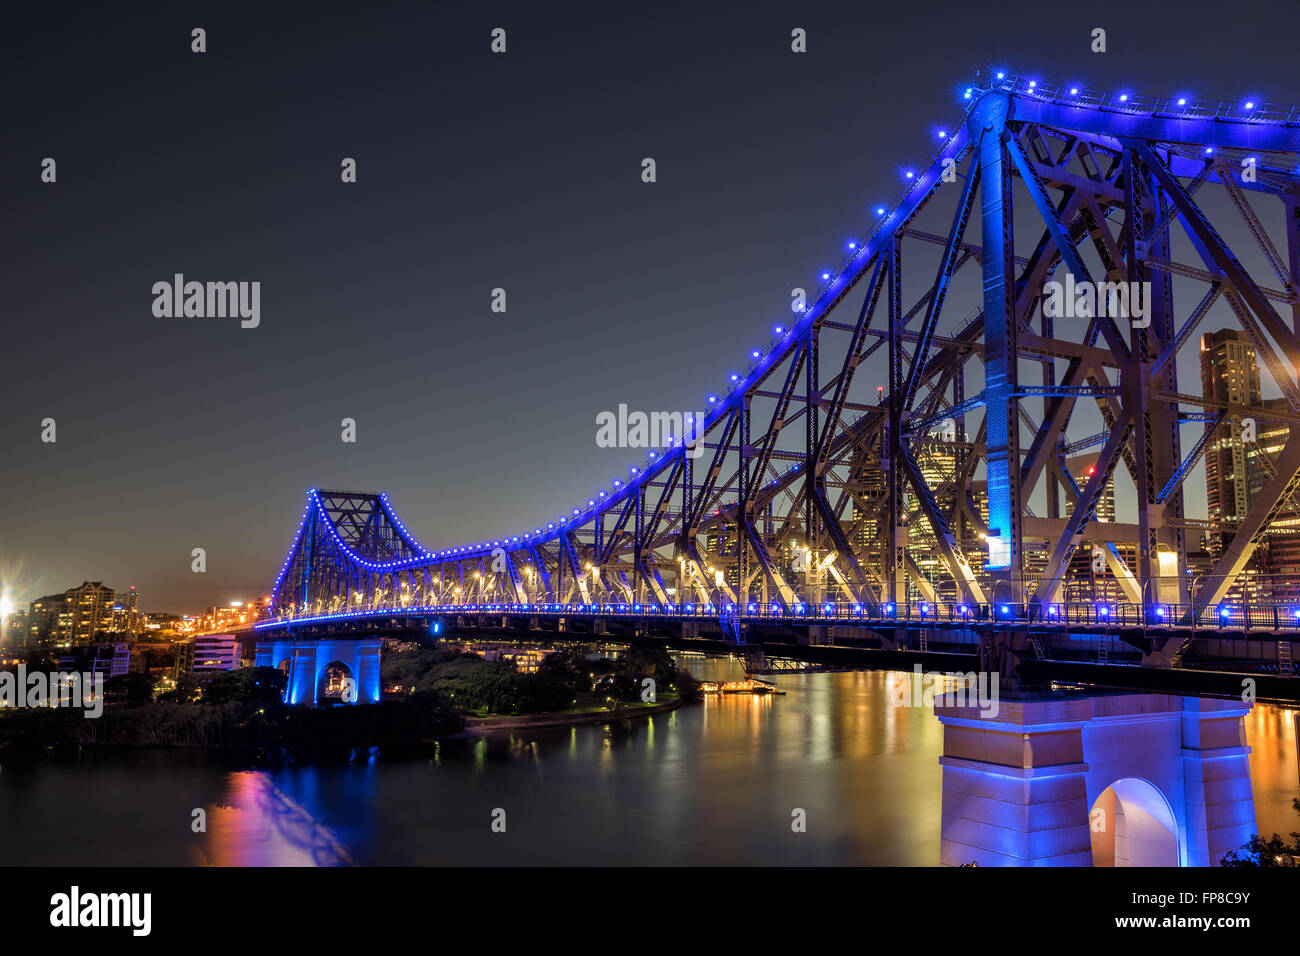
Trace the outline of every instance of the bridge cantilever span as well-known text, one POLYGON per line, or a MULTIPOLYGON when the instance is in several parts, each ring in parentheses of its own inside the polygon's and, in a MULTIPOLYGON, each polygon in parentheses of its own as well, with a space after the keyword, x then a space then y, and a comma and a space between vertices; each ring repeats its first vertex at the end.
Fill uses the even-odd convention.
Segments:
POLYGON ((276 621, 454 609, 652 609, 665 615, 744 613, 751 606, 782 617, 887 616, 882 609, 977 609, 992 622, 1005 605, 1015 620, 1043 622, 1074 607, 1129 607, 1145 626, 1223 624, 1222 613, 1273 616, 1276 629, 1290 629, 1300 593, 1242 591, 1243 573, 1269 530, 1300 496, 1300 429, 1265 454, 1270 477, 1234 523, 1202 522, 1220 544, 1209 572, 1190 574, 1182 484, 1214 442, 1236 435, 1241 418, 1300 423, 1300 186, 1300 111, 1290 107, 1143 99, 1126 93, 1068 89, 1000 73, 963 94, 966 115, 943 134, 927 166, 912 171, 898 204, 881 212, 789 327, 782 327, 726 393, 714 396, 698 437, 683 435, 564 516, 518 534, 437 551, 425 548, 404 527, 385 495, 313 490, 272 596, 276 621), (1200 325, 1225 320, 1238 325, 1283 399, 1235 404, 1179 389, 1177 359, 1200 325), (1104 309, 1067 321, 1049 312, 1046 285, 1069 275, 1071 283, 1147 283, 1146 314, 1137 322, 1104 309), (1136 521, 1098 521, 1098 509, 1119 480, 1132 489, 1136 521), (1084 544, 1105 564, 1105 593, 1072 571, 1084 544), (1072 475, 1066 453, 1097 448, 1090 474, 1072 475))

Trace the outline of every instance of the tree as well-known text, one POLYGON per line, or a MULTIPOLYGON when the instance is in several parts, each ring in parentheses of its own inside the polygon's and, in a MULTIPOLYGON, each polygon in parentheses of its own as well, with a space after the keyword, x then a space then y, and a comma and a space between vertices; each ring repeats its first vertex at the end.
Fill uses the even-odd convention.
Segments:
POLYGON ((624 672, 607 675, 599 679, 595 686, 595 692, 618 703, 622 703, 639 700, 641 692, 641 684, 639 678, 630 673, 624 672))
POLYGON ((287 684, 287 676, 277 668, 270 667, 239 668, 219 675, 209 683, 203 694, 202 701, 208 704, 218 704, 233 701, 247 701, 265 703, 277 703, 281 701, 287 684))
POLYGON ((539 674, 548 676, 557 680, 574 692, 589 692, 592 686, 591 667, 583 648, 566 647, 548 654, 542 661, 538 668, 539 674))
MULTIPOLYGON (((1221 866, 1242 868, 1251 867, 1297 867, 1300 856, 1300 832, 1290 832, 1291 843, 1287 844, 1280 835, 1275 833, 1266 841, 1257 833, 1242 847, 1225 855, 1221 862, 1221 866)), ((1300 814, 1300 798, 1293 798, 1293 808, 1300 814)))
POLYGON ((139 702, 151 700, 157 681, 147 674, 138 672, 129 673, 108 679, 104 686, 105 701, 110 702, 139 702))

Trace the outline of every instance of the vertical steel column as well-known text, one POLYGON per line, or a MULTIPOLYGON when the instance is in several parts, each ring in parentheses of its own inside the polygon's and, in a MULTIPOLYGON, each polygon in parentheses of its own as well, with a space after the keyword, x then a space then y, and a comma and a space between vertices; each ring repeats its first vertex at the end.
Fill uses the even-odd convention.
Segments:
MULTIPOLYGON (((819 372, 818 326, 814 324, 808 331, 806 365, 806 444, 804 466, 804 526, 805 545, 810 551, 812 563, 816 563, 820 546, 819 523, 817 497, 821 492, 821 477, 818 473, 819 461, 819 405, 820 401, 819 372)), ((809 601, 818 601, 818 595, 814 593, 803 593, 807 587, 799 589, 802 596, 809 601)), ((805 584, 815 579, 810 571, 805 571, 803 578, 805 584)))
POLYGON ((993 582, 991 600, 1022 600, 1022 565, 1019 427, 1016 393, 1018 318, 1015 307, 1014 260, 1011 165, 1007 162, 1003 138, 1009 103, 1005 93, 986 93, 973 109, 967 121, 972 140, 978 142, 983 260, 986 423, 989 547, 988 566, 993 582))
MULTIPOLYGON (((695 565, 696 550, 691 539, 690 517, 693 506, 694 460, 690 453, 694 449, 688 449, 684 454, 681 481, 681 510, 679 543, 677 548, 679 560, 685 560, 695 565)), ((705 578, 705 567, 696 567, 696 572, 701 579, 705 578)), ((702 450, 702 429, 700 429, 701 441, 700 447, 702 450)), ((679 583, 679 592, 683 591, 683 585, 679 583)), ((597 545, 597 554, 601 553, 597 545)))
POLYGON ((736 548, 737 592, 739 603, 743 606, 748 603, 748 542, 747 527, 749 520, 747 509, 750 496, 749 464, 747 454, 750 438, 751 408, 751 393, 747 392, 743 397, 738 410, 738 426, 736 431, 737 472, 738 496, 736 518, 736 548))
POLYGON ((888 485, 886 494, 887 514, 885 568, 885 584, 881 600, 898 604, 906 603, 906 556, 907 534, 903 496, 905 479, 902 444, 902 421, 904 394, 904 321, 902 311, 901 268, 901 238, 895 233, 889 249, 888 324, 889 381, 887 431, 883 448, 882 468, 886 475, 888 485))
MULTIPOLYGON (((1292 288, 1300 292, 1300 194, 1288 194, 1283 197, 1288 250, 1288 264, 1291 277, 1292 288)), ((1300 295, 1292 302, 1293 328, 1296 335, 1300 337, 1300 295)))
POLYGON ((1175 334, 1172 281, 1169 271, 1148 269, 1143 259, 1171 259, 1170 238, 1162 191, 1154 178, 1143 177, 1137 155, 1127 148, 1122 157, 1125 195, 1127 278, 1132 290, 1136 283, 1150 282, 1151 294, 1146 304, 1150 326, 1131 328, 1131 362, 1121 363, 1120 382, 1125 401, 1142 412, 1134 417, 1139 533, 1137 571, 1144 603, 1187 603, 1185 531, 1179 526, 1168 526, 1166 520, 1183 518, 1183 491, 1180 483, 1162 504, 1157 502, 1158 495, 1181 464, 1181 454, 1178 413, 1172 404, 1154 399, 1155 391, 1177 394, 1176 360, 1165 363, 1157 376, 1150 375, 1151 364, 1171 343, 1175 334), (1161 552, 1173 556, 1172 567, 1161 568, 1161 552))
MULTIPOLYGON (((633 549, 633 576, 635 601, 640 602, 645 601, 649 582, 645 578, 645 565, 643 548, 645 531, 645 508, 646 482, 642 481, 635 490, 635 507, 633 549)), ((562 559, 559 566, 563 567, 562 559)))

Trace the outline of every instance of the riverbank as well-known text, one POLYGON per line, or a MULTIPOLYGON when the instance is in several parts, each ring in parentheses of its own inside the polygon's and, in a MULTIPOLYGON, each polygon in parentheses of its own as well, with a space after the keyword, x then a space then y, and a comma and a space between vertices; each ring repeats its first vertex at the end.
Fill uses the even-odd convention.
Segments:
POLYGON ((505 731, 596 723, 651 716, 672 711, 687 703, 679 697, 650 704, 630 704, 619 707, 615 710, 599 710, 565 711, 519 716, 466 717, 463 732, 455 736, 477 735, 488 732, 505 731))

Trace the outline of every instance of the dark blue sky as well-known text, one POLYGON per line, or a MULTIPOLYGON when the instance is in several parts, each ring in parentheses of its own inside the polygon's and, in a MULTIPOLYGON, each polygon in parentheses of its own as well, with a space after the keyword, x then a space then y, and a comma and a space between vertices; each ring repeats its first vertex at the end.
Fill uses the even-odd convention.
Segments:
POLYGON ((268 591, 310 487, 387 490, 409 527, 432 548, 528 529, 581 502, 638 456, 595 447, 595 414, 612 408, 696 410, 788 314, 789 291, 840 260, 845 237, 863 233, 871 208, 897 198, 900 168, 930 155, 935 126, 955 123, 972 64, 999 65, 1100 89, 1126 86, 1148 93, 1295 102, 1295 3, 1116 3, 812 4, 354 4, 347 13, 276 9, 266 4, 131 4, 87 11, 35 4, 8 14, 0 46, 6 133, 0 160, 0 400, 0 574, 19 601, 92 579, 139 588, 146 609, 188 610, 268 591), (150 288, 178 271, 193 279, 261 281, 261 327, 243 331, 235 319, 156 319, 150 288), (338 182, 342 157, 358 159, 358 184, 338 182), (190 29, 207 28, 208 54, 190 53, 190 29), (208 574, 190 573, 191 548, 207 548, 208 574), (791 28, 808 30, 809 53, 790 53, 791 28), (509 53, 490 54, 489 32, 507 29, 509 53), (1091 54, 1089 33, 1106 27, 1110 52, 1091 54), (43 157, 58 160, 58 183, 38 181, 43 157), (358 421, 358 443, 339 441, 341 418, 358 421), (40 443, 40 421, 56 418, 58 443, 40 443), (658 161, 658 183, 639 181, 644 156, 658 161), (493 287, 507 289, 507 313, 488 310, 493 287))

